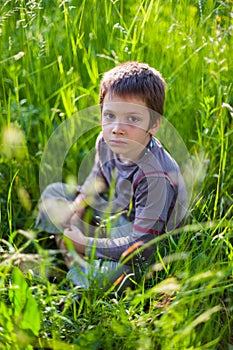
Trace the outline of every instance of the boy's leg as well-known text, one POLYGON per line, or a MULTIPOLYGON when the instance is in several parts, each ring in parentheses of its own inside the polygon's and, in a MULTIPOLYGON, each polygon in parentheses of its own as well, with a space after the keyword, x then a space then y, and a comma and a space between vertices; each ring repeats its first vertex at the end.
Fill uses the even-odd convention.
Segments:
MULTIPOLYGON (((85 289, 99 289, 107 291, 110 287, 115 287, 114 290, 120 293, 128 287, 133 287, 135 283, 140 280, 140 275, 138 267, 130 264, 128 265, 123 265, 116 261, 100 259, 94 259, 84 268, 76 265, 71 268, 66 277, 73 282, 74 286, 79 287, 85 289)), ((121 237, 129 234, 132 230, 132 224, 127 221, 124 217, 119 216, 117 220, 113 222, 111 227, 115 229, 110 229, 109 235, 105 233, 101 233, 102 228, 105 231, 104 225, 100 225, 96 232, 95 236, 100 237, 104 236, 117 237, 121 237)))
POLYGON ((99 260, 94 260, 85 266, 86 267, 76 265, 71 268, 67 274, 67 278, 71 280, 74 286, 86 290, 102 290, 106 291, 111 288, 121 294, 127 287, 133 287, 135 283, 138 279, 138 275, 136 269, 129 265, 122 265, 114 261, 98 259, 99 260))
POLYGON ((64 258, 66 264, 68 268, 71 268, 73 264, 73 260, 65 245, 61 235, 63 233, 64 227, 52 221, 49 213, 55 206, 64 205, 68 205, 68 203, 73 201, 79 192, 79 188, 74 186, 70 186, 66 184, 62 183, 53 183, 46 187, 42 194, 38 204, 38 212, 35 224, 35 228, 42 232, 45 232, 50 234, 54 234, 56 244, 61 251, 64 258))
POLYGON ((58 207, 66 207, 68 203, 73 201, 79 192, 77 187, 68 185, 61 183, 54 183, 46 187, 41 196, 38 206, 39 211, 36 219, 35 226, 36 229, 49 233, 57 234, 63 232, 64 228, 54 220, 52 215, 55 211, 61 209, 58 207))

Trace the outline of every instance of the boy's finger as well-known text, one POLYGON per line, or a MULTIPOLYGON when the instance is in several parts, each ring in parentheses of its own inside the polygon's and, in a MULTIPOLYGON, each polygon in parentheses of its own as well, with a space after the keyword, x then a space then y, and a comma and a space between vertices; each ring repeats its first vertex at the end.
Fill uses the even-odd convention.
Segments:
POLYGON ((61 223, 61 226, 65 228, 69 228, 70 226, 70 224, 68 223, 61 223))

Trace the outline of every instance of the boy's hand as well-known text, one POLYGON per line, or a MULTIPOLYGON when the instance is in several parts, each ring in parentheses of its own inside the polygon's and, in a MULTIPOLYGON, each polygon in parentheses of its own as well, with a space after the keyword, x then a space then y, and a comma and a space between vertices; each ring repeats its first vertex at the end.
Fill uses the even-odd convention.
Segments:
POLYGON ((64 230, 64 235, 71 240, 77 253, 79 253, 83 255, 85 255, 86 239, 86 238, 83 234, 77 227, 72 225, 68 228, 64 230))
POLYGON ((83 211, 75 211, 74 215, 73 213, 69 221, 69 226, 67 226, 65 227, 70 227, 70 225, 72 225, 77 226, 79 221, 83 214, 83 211))

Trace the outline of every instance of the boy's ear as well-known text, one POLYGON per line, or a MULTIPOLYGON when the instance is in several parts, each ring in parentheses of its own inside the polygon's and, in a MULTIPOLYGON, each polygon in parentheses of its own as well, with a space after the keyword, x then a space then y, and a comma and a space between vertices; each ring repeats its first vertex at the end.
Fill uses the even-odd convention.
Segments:
POLYGON ((162 122, 162 118, 158 118, 154 124, 153 123, 152 127, 149 128, 148 132, 152 135, 153 135, 157 132, 158 132, 160 126, 162 122))

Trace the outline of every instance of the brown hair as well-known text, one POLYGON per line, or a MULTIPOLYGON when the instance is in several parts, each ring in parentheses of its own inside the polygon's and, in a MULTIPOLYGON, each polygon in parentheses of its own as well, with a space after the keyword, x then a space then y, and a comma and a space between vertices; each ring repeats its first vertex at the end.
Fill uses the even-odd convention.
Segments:
POLYGON ((102 106, 106 94, 122 96, 129 95, 135 95, 142 99, 150 110, 150 125, 153 125, 155 121, 163 115, 163 111, 165 95, 165 90, 166 84, 160 72, 151 67, 148 64, 132 61, 121 64, 106 72, 103 77, 100 84, 100 90, 99 101, 102 106))

